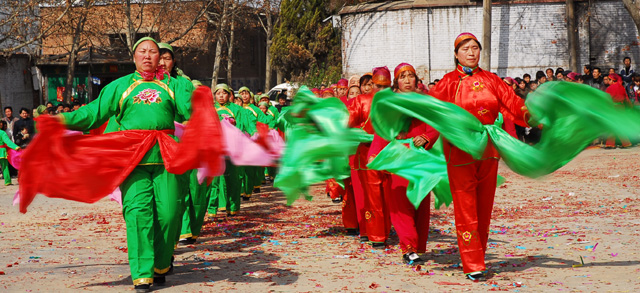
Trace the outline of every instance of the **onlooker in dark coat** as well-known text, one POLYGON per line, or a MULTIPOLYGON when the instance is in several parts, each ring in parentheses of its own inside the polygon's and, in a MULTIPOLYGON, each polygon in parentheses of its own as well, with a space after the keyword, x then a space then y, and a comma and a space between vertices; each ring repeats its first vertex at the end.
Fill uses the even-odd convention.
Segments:
POLYGON ((603 90, 604 87, 603 76, 602 76, 600 68, 596 67, 592 69, 592 78, 589 82, 588 84, 593 87, 596 88, 603 90))
POLYGON ((634 73, 634 69, 631 65, 631 61, 630 57, 625 57, 623 61, 624 65, 620 72, 620 75, 625 83, 626 84, 628 85, 632 83, 632 77, 634 73))
POLYGON ((14 123, 13 132, 14 140, 16 143, 18 138, 23 139, 24 134, 22 130, 26 128, 26 131, 30 136, 34 134, 34 124, 33 120, 29 116, 29 110, 23 107, 20 111, 20 119, 14 123))

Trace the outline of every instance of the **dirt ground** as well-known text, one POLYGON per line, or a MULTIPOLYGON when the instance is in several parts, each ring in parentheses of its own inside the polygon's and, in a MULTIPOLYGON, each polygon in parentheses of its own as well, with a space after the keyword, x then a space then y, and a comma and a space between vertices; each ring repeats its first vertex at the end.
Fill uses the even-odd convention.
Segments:
MULTIPOLYGON (((507 291, 521 292, 550 291, 640 292, 639 227, 640 147, 621 150, 588 149, 568 165, 543 179, 533 180, 516 175, 502 164, 499 171, 508 181, 497 190, 487 261, 493 276, 486 282, 476 283, 464 279, 459 263, 452 207, 433 211, 426 266, 414 267, 402 265, 397 236, 393 234, 386 250, 375 250, 345 234, 341 226, 340 205, 331 203, 318 185, 312 189, 315 199, 311 202, 301 200, 288 207, 282 194, 269 187, 243 206, 240 216, 226 220, 206 222, 202 236, 197 244, 176 250, 175 273, 167 277, 167 286, 153 286, 154 290, 164 292, 210 292, 224 290, 247 292, 297 292, 340 291, 344 292, 507 291)), ((0 203, 5 207, 0 213, 0 292, 73 292, 78 291, 125 292, 133 289, 127 262, 125 226, 118 204, 106 199, 91 205, 38 196, 25 215, 10 205, 17 186, 0 188, 0 203)))

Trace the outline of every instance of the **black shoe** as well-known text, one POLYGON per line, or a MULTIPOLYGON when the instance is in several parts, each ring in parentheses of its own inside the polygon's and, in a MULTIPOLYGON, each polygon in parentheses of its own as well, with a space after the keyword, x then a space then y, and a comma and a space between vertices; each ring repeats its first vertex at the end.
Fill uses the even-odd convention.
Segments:
POLYGON ((419 255, 414 252, 409 252, 411 253, 404 254, 402 258, 403 258, 404 263, 411 265, 422 265, 426 262, 418 256, 419 255))
POLYGON ((142 284, 138 285, 135 285, 134 288, 136 292, 137 293, 151 292, 150 291, 150 284, 142 284))
POLYGON ((383 242, 372 242, 371 244, 372 248, 377 249, 384 249, 386 248, 386 244, 383 242))
POLYGON ((161 275, 154 276, 153 281, 154 283, 152 284, 161 286, 165 285, 166 281, 166 279, 165 274, 161 275))
POLYGON ((364 243, 369 241, 368 237, 366 236, 360 236, 360 242, 364 243))
POLYGON ((347 228, 346 231, 346 235, 349 236, 357 236, 358 234, 358 230, 355 228, 347 228))
POLYGON ((253 189, 253 193, 260 193, 260 187, 255 188, 253 189))
POLYGON ((343 201, 342 196, 338 196, 337 198, 333 199, 332 200, 333 203, 341 203, 343 201))
POLYGON ((196 243, 196 239, 191 237, 187 238, 184 238, 179 240, 178 243, 180 245, 192 245, 196 243))
POLYGON ((466 274, 467 279, 471 280, 475 282, 479 282, 486 281, 486 278, 483 272, 474 272, 472 273, 466 274))
POLYGON ((245 201, 249 201, 251 197, 243 196, 242 195, 242 200, 245 201))

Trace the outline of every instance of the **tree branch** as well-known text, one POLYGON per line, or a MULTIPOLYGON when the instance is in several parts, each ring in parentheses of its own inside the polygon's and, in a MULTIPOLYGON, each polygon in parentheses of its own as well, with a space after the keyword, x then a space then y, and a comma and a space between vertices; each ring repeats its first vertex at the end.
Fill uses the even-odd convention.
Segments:
POLYGON ((208 0, 201 10, 193 20, 189 27, 188 27, 178 36, 166 42, 170 44, 180 39, 186 35, 189 32, 198 24, 202 21, 199 20, 204 16, 206 17, 208 9, 214 2, 213 0, 208 0))
POLYGON ((68 1, 64 11, 57 17, 55 21, 51 22, 51 23, 48 27, 41 31, 41 33, 32 39, 23 43, 10 48, 0 49, 0 53, 9 53, 22 48, 31 44, 48 36, 53 27, 55 27, 58 23, 69 11, 71 7, 71 5, 68 1))

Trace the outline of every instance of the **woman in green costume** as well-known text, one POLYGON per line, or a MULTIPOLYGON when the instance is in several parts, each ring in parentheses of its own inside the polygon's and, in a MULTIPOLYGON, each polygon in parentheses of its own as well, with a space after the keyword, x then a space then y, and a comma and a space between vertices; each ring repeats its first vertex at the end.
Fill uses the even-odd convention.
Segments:
MULTIPOLYGON (((197 170, 190 170, 181 179, 185 181, 184 187, 182 191, 184 195, 184 209, 182 212, 182 221, 179 233, 179 243, 183 245, 194 244, 200 234, 206 213, 209 199, 207 182, 199 183, 197 177, 197 170)), ((191 91, 195 90, 194 85, 190 78, 183 73, 176 65, 173 47, 166 43, 159 43, 160 53, 160 57, 159 66, 163 67, 170 75, 170 79, 169 83, 174 82, 181 83, 183 87, 191 91)))
MULTIPOLYGON (((241 196, 240 197, 241 188, 240 171, 242 167, 233 165, 227 158, 224 176, 220 176, 215 178, 209 191, 210 197, 208 210, 210 214, 215 216, 219 212, 226 212, 230 216, 235 216, 238 212, 240 208, 241 196)), ((230 97, 234 94, 232 90, 227 84, 218 84, 214 89, 215 106, 220 120, 226 120, 243 132, 251 134, 255 133, 255 123, 246 120, 251 117, 242 107, 230 101, 230 97)))
MULTIPOLYGON (((264 173, 262 168, 257 166, 244 166, 240 168, 240 175, 242 183, 241 194, 243 200, 250 200, 252 193, 259 193, 260 191, 261 184, 264 178, 264 173)), ((249 117, 248 121, 255 126, 259 122, 267 124, 266 115, 255 105, 254 96, 248 87, 240 87, 239 92, 240 96, 241 94, 242 106, 249 117)))
MULTIPOLYGON (((270 130, 277 129, 277 124, 280 113, 278 112, 277 108, 272 105, 269 101, 269 96, 265 94, 260 96, 259 107, 261 111, 265 116, 265 121, 268 126, 270 130)), ((270 180, 273 180, 277 172, 277 168, 269 166, 265 168, 264 176, 270 180)))
MULTIPOLYGON (((180 213, 183 209, 184 199, 180 184, 180 176, 167 172, 164 166, 158 143, 145 154, 139 164, 121 184, 123 211, 127 232, 128 255, 132 279, 137 292, 148 292, 152 283, 161 284, 165 282, 165 275, 170 272, 175 240, 180 222, 180 213)), ((139 40, 134 46, 134 60, 136 71, 109 84, 102 90, 98 99, 76 111, 62 114, 62 120, 68 129, 83 130, 97 128, 113 116, 120 130, 158 130, 174 133, 174 120, 183 121, 190 117, 190 100, 192 87, 186 88, 185 83, 173 82, 158 67, 160 55, 157 43, 154 39, 146 37, 139 40)))
POLYGON ((14 143, 5 132, 7 126, 5 121, 0 121, 2 125, 0 133, 0 166, 2 169, 2 173, 4 178, 5 186, 12 185, 11 178, 8 166, 9 166, 7 150, 6 148, 8 147, 15 150, 20 150, 21 148, 14 143))

